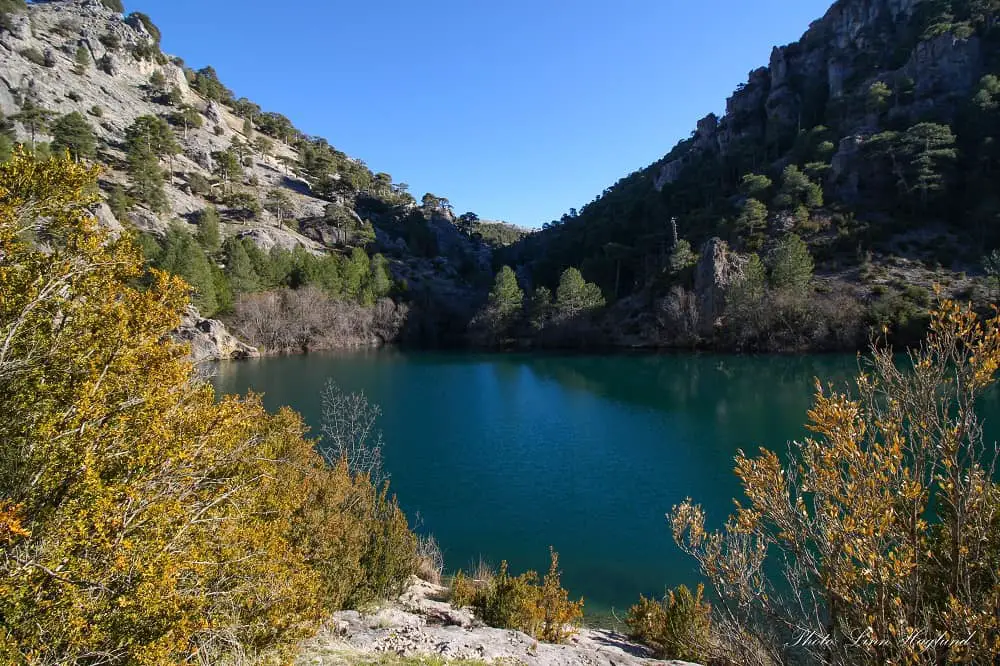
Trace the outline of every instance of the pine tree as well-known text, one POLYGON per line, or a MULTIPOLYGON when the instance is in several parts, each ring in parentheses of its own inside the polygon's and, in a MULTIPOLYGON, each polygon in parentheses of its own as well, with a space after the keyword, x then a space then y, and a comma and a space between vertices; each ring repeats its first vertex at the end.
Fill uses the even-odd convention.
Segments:
POLYGON ((754 198, 747 198, 736 221, 736 228, 739 234, 745 239, 747 247, 752 250, 758 250, 763 242, 763 236, 761 232, 766 228, 768 212, 767 207, 760 201, 754 198))
POLYGON ((375 254, 371 260, 371 275, 370 282, 372 290, 376 298, 381 298, 389 295, 393 287, 393 283, 388 260, 381 254, 375 254))
POLYGON ((197 129, 203 126, 203 117, 197 109, 192 106, 183 103, 176 112, 172 113, 169 117, 169 121, 176 126, 183 127, 184 134, 184 138, 187 139, 189 130, 193 128, 197 129))
POLYGON ((268 197, 265 203, 265 208, 275 216, 276 220, 276 226, 280 228, 286 220, 290 218, 294 215, 294 208, 290 197, 285 189, 281 188, 273 188, 268 193, 268 197))
POLYGON ((164 189, 165 175, 155 155, 145 150, 139 150, 128 154, 128 171, 132 184, 132 193, 137 200, 146 204, 153 211, 162 212, 167 209, 168 203, 164 189))
POLYGON ((161 117, 150 115, 145 115, 136 119, 126 131, 126 143, 130 154, 134 153, 145 152, 158 159, 166 157, 172 157, 182 151, 167 121, 161 117))
POLYGON ((344 289, 346 296, 353 299, 357 299, 361 296, 362 290, 366 282, 370 272, 370 261, 368 256, 363 249, 356 247, 352 249, 350 256, 345 264, 343 269, 344 289))
POLYGON ((162 254, 158 262, 158 268, 181 277, 192 286, 192 302, 203 316, 212 316, 218 311, 218 305, 215 289, 215 283, 210 264, 204 252, 191 235, 182 227, 182 223, 178 222, 171 225, 167 233, 162 254))
POLYGON ((122 185, 116 184, 112 189, 108 197, 108 205, 112 212, 119 221, 123 221, 128 219, 128 214, 134 206, 135 202, 122 185))
POLYGON ((556 293, 556 309, 559 316, 563 318, 571 318, 604 306, 605 300, 597 284, 586 282, 578 268, 567 268, 562 274, 556 293))
POLYGON ((79 45, 75 53, 75 61, 74 72, 79 75, 84 75, 90 66, 92 59, 89 51, 84 45, 79 45))
POLYGON ((697 263, 697 256, 693 251, 690 242, 685 239, 679 239, 672 251, 669 258, 669 268, 671 272, 676 275, 681 273, 697 263))
POLYGON ((26 127, 30 134, 30 146, 33 153, 35 151, 36 135, 47 130, 51 118, 55 113, 38 105, 30 95, 25 99, 20 112, 11 117, 26 127))
POLYGON ((58 151, 67 150, 74 159, 78 161, 82 158, 92 158, 95 153, 97 143, 95 133, 83 115, 75 111, 61 117, 53 123, 51 131, 53 138, 51 146, 53 150, 58 151))
POLYGON ((814 262, 805 242, 797 234, 789 234, 781 240, 773 251, 770 258, 771 268, 771 285, 777 289, 788 289, 795 292, 804 293, 812 281, 814 262))
POLYGON ((214 167, 213 173, 219 177, 223 184, 224 190, 228 193, 232 194, 234 183, 242 179, 244 173, 243 168, 235 152, 231 148, 226 150, 213 153, 214 167))
POLYGON ((260 287, 261 279, 247 250, 247 246, 242 239, 231 237, 224 242, 223 249, 225 254, 226 272, 234 293, 238 294, 256 292, 260 287))
POLYGON ((494 285, 489 295, 489 306, 494 309, 500 318, 507 319, 517 316, 521 311, 523 305, 524 293, 518 283, 516 275, 510 267, 505 265, 496 275, 494 285))
POLYGON ((198 217, 198 229, 196 237, 200 245, 207 253, 212 254, 218 251, 221 245, 220 217, 216 207, 210 206, 201 211, 198 217))
POLYGON ((13 122, 5 117, 1 110, 0 113, 0 163, 7 161, 12 155, 16 140, 16 136, 13 122))
POLYGON ((801 205, 811 209, 823 206, 823 192, 821 186, 813 182, 795 165, 789 165, 783 170, 781 187, 774 201, 775 205, 783 209, 794 209, 801 205))

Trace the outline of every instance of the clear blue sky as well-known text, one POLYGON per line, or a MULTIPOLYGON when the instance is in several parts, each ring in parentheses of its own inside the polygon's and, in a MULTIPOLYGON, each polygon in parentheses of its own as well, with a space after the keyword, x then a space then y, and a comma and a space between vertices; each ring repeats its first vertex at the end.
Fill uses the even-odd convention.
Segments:
POLYGON ((326 137, 332 145, 409 185, 417 198, 427 191, 449 198, 457 212, 474 211, 483 217, 535 227, 587 202, 619 178, 662 157, 679 140, 689 135, 699 117, 724 110, 725 99, 753 68, 767 64, 772 45, 795 41, 827 8, 831 0, 479 0, 384 0, 380 2, 329 0, 126 0, 127 9, 147 12, 164 33, 163 49, 197 68, 210 63, 235 93, 288 116, 303 132, 326 137))

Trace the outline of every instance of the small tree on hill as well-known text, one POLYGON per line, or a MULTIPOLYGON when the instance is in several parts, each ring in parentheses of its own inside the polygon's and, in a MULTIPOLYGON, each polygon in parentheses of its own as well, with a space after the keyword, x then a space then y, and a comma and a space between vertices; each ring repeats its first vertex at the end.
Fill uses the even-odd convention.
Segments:
POLYGON ((294 207, 288 192, 282 188, 272 188, 268 193, 268 197, 265 203, 265 208, 275 216, 277 226, 281 227, 287 219, 290 219, 294 214, 294 207))
POLYGON ((759 250, 764 240, 763 232, 767 225, 768 211, 766 206, 760 201, 754 198, 749 198, 744 202, 736 221, 736 228, 739 234, 745 239, 746 245, 750 250, 759 250))
POLYGON ((54 114, 51 110, 46 109, 41 106, 30 96, 25 99, 20 111, 11 118, 21 123, 29 132, 31 149, 34 153, 36 145, 36 135, 47 130, 51 119, 54 114))
POLYGON ((221 245, 220 218, 218 211, 214 206, 209 206, 202 210, 198 216, 198 230, 196 236, 199 243, 206 253, 212 254, 218 251, 221 245))
POLYGON ((77 162, 82 158, 90 158, 94 156, 97 142, 94 132, 83 115, 75 111, 61 117, 53 123, 51 130, 53 136, 52 149, 58 151, 67 150, 77 162))
POLYGON ((556 300, 555 305, 558 316, 567 319, 592 311, 605 305, 605 300, 599 287, 595 284, 586 281, 579 270, 571 267, 567 269, 562 273, 556 293, 556 300))
POLYGON ((775 205, 783 209, 795 209, 802 205, 811 210, 823 206, 823 192, 820 185, 811 181, 796 165, 788 165, 783 172, 780 190, 774 201, 775 205))
POLYGON ((806 243, 796 234, 787 234, 772 251, 770 258, 771 270, 771 285, 777 289, 788 289, 795 292, 804 293, 812 282, 814 263, 806 243))
POLYGON ((75 63, 74 68, 74 72, 79 75, 84 75, 89 68, 92 60, 89 50, 85 46, 81 45, 76 50, 74 59, 75 63))

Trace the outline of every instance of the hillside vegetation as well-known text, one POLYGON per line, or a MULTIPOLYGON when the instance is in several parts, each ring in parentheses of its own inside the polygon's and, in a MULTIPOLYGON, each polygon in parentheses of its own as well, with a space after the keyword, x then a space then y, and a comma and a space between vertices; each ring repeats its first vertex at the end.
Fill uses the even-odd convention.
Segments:
POLYGON ((421 344, 461 343, 449 331, 462 331, 473 313, 481 286, 489 283, 492 248, 516 241, 522 234, 515 226, 481 221, 473 212, 455 216, 447 199, 427 193, 417 201, 405 185, 338 150, 323 138, 304 135, 288 118, 229 91, 210 65, 196 71, 160 49, 161 33, 151 18, 138 12, 123 16, 121 3, 66 0, 26 5, 13 0, 0 6, 0 159, 6 159, 18 143, 40 158, 66 151, 76 160, 103 166, 99 183, 103 195, 95 210, 104 225, 116 233, 125 228, 141 231, 140 243, 148 264, 183 277, 192 287, 192 300, 203 316, 220 316, 235 324, 238 333, 265 351, 287 351, 399 341, 421 344), (311 308, 322 315, 292 333, 300 313, 311 308), (264 313, 269 319, 266 327, 255 323, 264 313))
POLYGON ((1000 94, 999 3, 989 0, 840 0, 795 43, 774 49, 769 66, 754 70, 728 100, 724 116, 709 115, 661 160, 624 178, 584 205, 500 253, 497 261, 515 268, 527 293, 554 289, 566 268, 574 267, 600 288, 611 307, 582 323, 595 344, 712 346, 730 349, 843 349, 863 345, 869 331, 886 329, 897 342, 912 343, 925 333, 930 288, 937 282, 947 294, 984 305, 996 295, 988 279, 996 267, 984 261, 1000 243, 999 206, 993 181, 1000 157, 996 151, 1000 94))

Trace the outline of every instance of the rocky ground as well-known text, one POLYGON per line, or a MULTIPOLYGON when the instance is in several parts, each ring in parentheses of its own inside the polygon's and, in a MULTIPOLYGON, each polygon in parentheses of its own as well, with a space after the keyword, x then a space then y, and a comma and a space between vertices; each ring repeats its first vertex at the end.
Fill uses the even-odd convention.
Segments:
POLYGON ((672 666, 694 666, 686 662, 657 660, 652 658, 648 649, 630 642, 620 633, 602 629, 582 629, 564 645, 541 643, 521 632, 483 626, 468 609, 456 609, 446 602, 447 589, 414 578, 410 587, 398 600, 363 614, 356 611, 337 612, 318 635, 302 644, 295 662, 297 666, 327 666, 362 663, 488 663, 557 666, 583 665, 592 666, 634 666, 658 664, 672 666))

